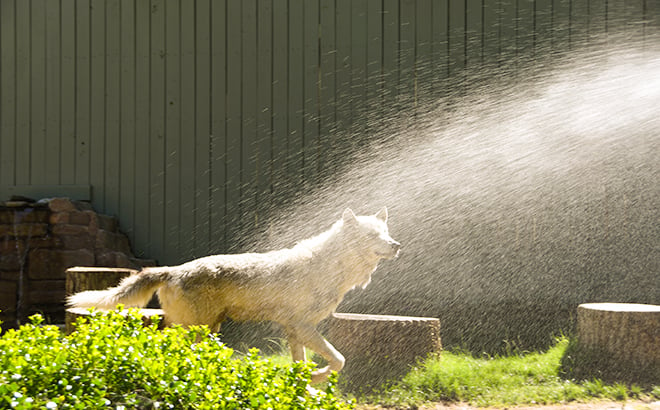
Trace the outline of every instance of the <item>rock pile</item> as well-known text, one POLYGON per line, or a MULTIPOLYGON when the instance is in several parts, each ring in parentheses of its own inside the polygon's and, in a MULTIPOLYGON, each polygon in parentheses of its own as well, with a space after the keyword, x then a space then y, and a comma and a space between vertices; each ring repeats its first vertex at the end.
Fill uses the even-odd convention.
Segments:
POLYGON ((73 266, 96 266, 137 268, 154 265, 155 261, 136 258, 132 253, 128 237, 119 231, 117 218, 96 213, 90 203, 74 201, 64 198, 52 198, 38 201, 7 201, 0 204, 0 318, 3 322, 3 329, 16 326, 33 313, 41 313, 52 323, 64 323, 65 270, 73 266))

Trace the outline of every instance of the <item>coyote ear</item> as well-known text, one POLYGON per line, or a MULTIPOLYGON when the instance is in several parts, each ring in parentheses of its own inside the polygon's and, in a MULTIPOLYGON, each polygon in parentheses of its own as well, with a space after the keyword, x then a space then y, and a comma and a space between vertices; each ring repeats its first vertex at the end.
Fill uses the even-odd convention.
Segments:
POLYGON ((345 224, 349 224, 352 223, 357 222, 357 218, 356 216, 350 208, 346 208, 343 213, 342 218, 345 224))
POLYGON ((379 219, 383 221, 383 222, 387 222, 388 214, 387 208, 385 207, 382 208, 377 212, 375 216, 379 219))

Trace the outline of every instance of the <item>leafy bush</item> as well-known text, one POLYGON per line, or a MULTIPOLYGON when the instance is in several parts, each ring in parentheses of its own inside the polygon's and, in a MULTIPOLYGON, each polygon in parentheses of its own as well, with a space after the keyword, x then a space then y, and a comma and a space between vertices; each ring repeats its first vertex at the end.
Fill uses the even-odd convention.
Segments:
POLYGON ((323 392, 309 389, 311 365, 302 363, 278 364, 261 357, 255 349, 240 358, 205 327, 186 329, 174 327, 158 331, 156 322, 145 328, 138 312, 127 310, 105 314, 95 313, 89 319, 79 318, 76 331, 65 336, 54 326, 43 326, 41 316, 33 316, 30 323, 16 330, 8 330, 0 339, 0 408, 99 409, 157 408, 166 409, 346 409, 350 406, 335 397, 336 378, 332 378, 323 392))

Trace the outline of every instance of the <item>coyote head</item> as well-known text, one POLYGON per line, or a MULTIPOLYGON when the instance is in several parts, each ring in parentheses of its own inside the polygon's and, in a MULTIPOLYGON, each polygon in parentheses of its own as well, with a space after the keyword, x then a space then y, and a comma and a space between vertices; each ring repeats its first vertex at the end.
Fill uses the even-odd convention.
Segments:
POLYGON ((362 216, 356 216, 351 209, 346 209, 343 214, 342 218, 345 232, 350 238, 351 245, 366 253, 365 256, 372 256, 378 259, 390 259, 394 258, 398 255, 401 245, 389 235, 387 224, 388 213, 386 207, 384 207, 374 215, 362 216))

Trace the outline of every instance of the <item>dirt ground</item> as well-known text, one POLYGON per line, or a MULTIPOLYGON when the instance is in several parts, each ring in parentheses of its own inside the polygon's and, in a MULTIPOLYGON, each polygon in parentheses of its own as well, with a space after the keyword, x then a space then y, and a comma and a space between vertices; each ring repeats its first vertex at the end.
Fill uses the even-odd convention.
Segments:
MULTIPOLYGON (((419 407, 417 410, 510 410, 660 410, 660 401, 654 402, 631 401, 623 402, 602 401, 604 402, 577 403, 558 405, 519 406, 501 407, 491 407, 485 408, 475 407, 465 404, 443 404, 441 403, 419 407)), ((376 406, 372 407, 364 407, 358 406, 358 410, 389 410, 394 408, 385 408, 376 406)))
MULTIPOLYGON (((517 406, 494 408, 488 408, 491 409, 530 410, 620 410, 660 410, 660 402, 653 402, 653 403, 637 401, 630 401, 626 402, 605 402, 583 403, 567 404, 561 405, 517 406)), ((422 407, 418 410, 465 410, 480 409, 467 405, 456 404, 448 405, 438 404, 434 406, 426 407, 422 407)))

